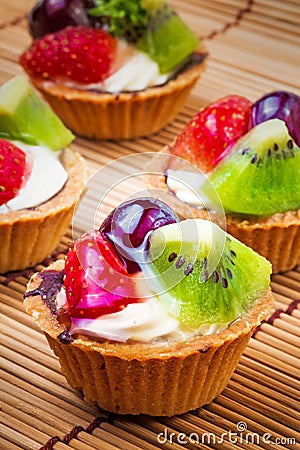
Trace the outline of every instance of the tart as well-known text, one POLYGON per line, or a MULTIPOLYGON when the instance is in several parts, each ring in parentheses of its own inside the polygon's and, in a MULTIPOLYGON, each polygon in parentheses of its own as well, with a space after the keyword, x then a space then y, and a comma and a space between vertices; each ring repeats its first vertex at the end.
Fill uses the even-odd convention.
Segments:
POLYGON ((217 213, 208 203, 205 208, 179 197, 171 186, 170 203, 182 217, 193 217, 210 218, 226 228, 228 232, 265 257, 272 263, 273 273, 288 271, 300 263, 300 234, 299 173, 299 138, 296 118, 299 99, 296 95, 280 91, 268 94, 253 104, 246 100, 237 96, 228 96, 205 108, 196 115, 173 143, 165 147, 150 163, 150 173, 147 177, 149 186, 158 190, 162 196, 170 191, 168 184, 168 171, 176 175, 176 171, 188 161, 198 173, 198 179, 207 179, 204 185, 200 180, 197 188, 200 198, 208 190, 217 194, 222 204, 217 213), (209 114, 214 110, 216 127, 211 141, 212 130, 202 124, 205 114, 209 114), (268 115, 258 116, 267 100, 269 106, 268 115), (234 102, 241 107, 233 116, 232 111, 234 102), (236 120, 228 119, 229 115, 236 120))
MULTIPOLYGON (((118 1, 110 7, 109 14, 104 16, 100 4, 96 9, 87 11, 83 8, 88 24, 71 26, 67 20, 65 28, 50 32, 47 27, 42 36, 39 28, 38 38, 20 58, 20 62, 33 84, 42 94, 56 113, 74 133, 93 139, 128 139, 151 134, 159 130, 175 117, 184 104, 191 90, 205 70, 207 51, 195 35, 169 5, 164 2, 138 1, 135 5, 129 1, 124 12, 127 22, 123 23, 115 22, 114 14, 118 1), (136 11, 129 16, 130 10, 135 7, 136 11)), ((45 10, 51 11, 52 6, 45 0, 37 7, 44 10, 33 16, 38 17, 46 14, 45 10)), ((33 37, 37 37, 36 28, 37 18, 31 27, 33 37)), ((66 14, 66 6, 56 5, 54 9, 62 8, 61 14, 66 14)), ((52 19, 49 15, 42 20, 43 25, 52 19)), ((124 8, 124 3, 118 7, 124 8)))
POLYGON ((217 225, 202 220, 177 222, 178 218, 166 204, 151 197, 127 201, 111 213, 98 230, 82 235, 70 248, 65 261, 57 261, 43 271, 32 276, 27 287, 24 302, 26 310, 44 332, 52 349, 58 357, 64 374, 69 384, 75 389, 82 390, 86 401, 97 403, 103 409, 121 414, 148 414, 154 416, 170 416, 198 408, 210 402, 222 392, 229 380, 253 331, 272 311, 274 303, 270 288, 270 264, 263 258, 222 231, 217 225), (212 254, 219 251, 219 243, 225 239, 226 254, 221 255, 222 262, 215 265, 214 270, 201 286, 199 279, 209 270, 212 254), (201 236, 194 261, 192 265, 190 249, 191 237, 195 231, 201 236), (223 264, 228 265, 228 254, 235 259, 235 265, 245 264, 236 280, 234 264, 223 274, 223 264), (166 291, 153 290, 154 295, 146 296, 159 279, 170 288, 166 297, 166 291), (186 297, 186 282, 196 294, 191 300, 186 297), (165 279, 162 266, 166 264, 173 275, 165 279), (155 280, 149 278, 141 292, 139 283, 149 276, 149 269, 155 280), (170 282, 174 273, 180 276, 179 286, 170 282), (126 244, 126 238, 121 241, 131 231, 133 246, 126 244), (129 218, 138 210, 138 219, 133 226, 129 218), (182 242, 177 241, 178 231, 185 236, 182 242), (227 314, 221 305, 229 300, 227 314), (166 245, 166 253, 161 244, 162 234, 166 245), (178 243, 183 253, 175 255, 178 243), (150 263, 144 259, 145 254, 151 255, 150 263), (117 227, 111 226, 113 217, 117 227), (109 277, 115 291, 109 286, 109 277), (128 223, 123 220, 128 213, 128 223), (183 262, 183 254, 189 263, 183 262))
POLYGON ((75 206, 79 198, 80 193, 84 186, 87 175, 83 176, 86 172, 85 164, 82 157, 71 149, 67 147, 62 154, 62 163, 68 174, 68 180, 62 190, 56 195, 48 201, 31 209, 23 209, 0 214, 0 234, 1 244, 0 273, 4 273, 9 271, 20 270, 33 266, 47 258, 55 250, 59 243, 61 238, 67 230, 71 222, 75 206))
POLYGON ((76 134, 93 139, 129 139, 148 135, 156 132, 162 128, 176 116, 185 103, 190 92, 202 74, 205 70, 207 53, 204 47, 195 55, 194 63, 182 70, 173 78, 162 86, 152 87, 141 91, 113 93, 103 93, 79 90, 54 83, 50 83, 41 79, 31 77, 31 81, 68 127, 76 134))
POLYGON ((21 174, 23 186, 10 186, 7 182, 8 170, 12 162, 12 156, 3 157, 2 153, 0 172, 1 196, 6 195, 0 206, 0 236, 1 242, 0 273, 31 267, 42 261, 54 251, 63 235, 69 227, 76 203, 87 179, 87 172, 83 158, 68 146, 73 137, 44 102, 41 101, 31 89, 26 79, 22 77, 16 77, 1 87, 1 94, 0 135, 4 135, 6 139, 0 139, 0 152, 12 148, 28 161, 28 165, 30 172, 27 176, 21 174), (7 120, 5 115, 6 107, 17 93, 24 93, 18 97, 16 111, 7 120), (26 110, 31 111, 32 119, 36 115, 37 124, 32 124, 25 114, 26 110), (30 136, 30 130, 34 133, 35 126, 42 133, 30 136), (13 192, 8 200, 8 187, 12 188, 13 192), (34 104, 34 112, 32 108, 32 100, 34 104), (58 150, 57 145, 63 147, 58 150))

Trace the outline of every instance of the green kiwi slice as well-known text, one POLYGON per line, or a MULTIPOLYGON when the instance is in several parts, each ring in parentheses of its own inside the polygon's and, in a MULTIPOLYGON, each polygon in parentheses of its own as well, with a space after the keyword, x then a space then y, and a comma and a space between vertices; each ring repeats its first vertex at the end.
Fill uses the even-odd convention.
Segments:
POLYGON ((193 32, 164 0, 144 0, 143 3, 149 17, 146 29, 142 36, 137 43, 137 47, 149 55, 158 65, 161 73, 166 73, 171 71, 188 57, 195 49, 199 44, 199 40, 193 32))
POLYGON ((226 212, 242 213, 261 216, 266 216, 290 210, 296 210, 300 208, 300 150, 290 135, 284 122, 278 119, 272 119, 256 126, 242 138, 238 141, 228 154, 211 173, 209 180, 219 196, 226 212))
POLYGON ((22 76, 16 76, 0 87, 0 136, 7 139, 16 139, 32 145, 44 145, 54 150, 62 149, 68 145, 74 138, 73 134, 65 127, 61 121, 41 98, 34 92, 26 78, 22 76))
POLYGON ((205 324, 227 324, 233 321, 250 308, 254 302, 265 295, 270 283, 271 265, 267 260, 225 232, 218 226, 210 221, 199 219, 188 219, 181 222, 163 226, 152 233, 150 238, 149 259, 154 278, 151 282, 159 297, 170 313, 174 315, 184 325, 195 329, 205 324))

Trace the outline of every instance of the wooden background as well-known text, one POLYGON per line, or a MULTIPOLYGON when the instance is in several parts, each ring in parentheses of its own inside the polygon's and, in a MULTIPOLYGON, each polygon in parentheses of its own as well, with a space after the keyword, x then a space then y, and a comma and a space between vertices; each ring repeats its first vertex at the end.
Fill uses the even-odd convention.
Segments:
MULTIPOLYGON (((23 311, 22 298, 28 278, 34 270, 39 270, 57 257, 62 258, 72 238, 71 228, 52 257, 32 270, 0 277, 1 321, 1 413, 0 450, 27 449, 81 450, 112 449, 135 450, 195 448, 246 449, 300 449, 299 401, 300 267, 283 275, 272 276, 272 286, 276 299, 276 311, 268 323, 264 323, 252 338, 232 378, 224 392, 212 403, 196 411, 172 418, 135 417, 110 415, 83 401, 81 394, 72 390, 65 382, 56 359, 51 352, 43 335, 23 311), (165 443, 157 437, 166 429, 174 435, 165 443), (195 433, 204 445, 190 443, 190 433, 195 433), (211 436, 210 445, 202 433, 215 434, 215 441, 211 436), (253 444, 248 433, 257 433, 253 444)), ((99 169, 104 174, 101 189, 108 188, 133 169, 140 169, 149 156, 148 152, 155 152, 171 141, 189 119, 200 107, 226 94, 244 95, 253 101, 265 93, 279 89, 290 90, 300 95, 300 0, 194 0, 186 1, 172 0, 173 4, 199 36, 203 38, 210 54, 206 71, 189 98, 180 114, 165 128, 151 137, 119 142, 95 142, 76 137, 74 146, 86 159, 92 171, 99 169), (115 159, 114 164, 102 168, 115 159)), ((20 54, 31 42, 27 29, 26 15, 32 5, 32 0, 0 0, 0 84, 22 71, 17 61, 20 54)), ((76 225, 80 230, 88 228, 90 216, 94 214, 99 197, 98 186, 93 182, 76 217, 76 225)), ((119 187, 103 201, 103 210, 110 209, 131 192, 132 183, 119 187)), ((135 188, 141 188, 138 179, 135 188)))

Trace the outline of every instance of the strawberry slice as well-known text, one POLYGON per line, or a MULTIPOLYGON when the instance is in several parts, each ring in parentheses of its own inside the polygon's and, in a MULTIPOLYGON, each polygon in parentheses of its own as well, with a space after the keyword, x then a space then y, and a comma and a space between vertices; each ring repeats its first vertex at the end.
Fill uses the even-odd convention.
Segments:
POLYGON ((236 140, 245 134, 248 130, 251 102, 245 98, 237 95, 231 95, 223 98, 201 110, 196 114, 177 137, 173 149, 173 154, 187 160, 199 168, 206 173, 212 170, 217 164, 227 153, 236 140))
POLYGON ((104 30, 81 26, 70 26, 56 32, 48 34, 34 42, 28 50, 21 55, 20 62, 26 72, 31 76, 41 77, 45 79, 54 78, 66 78, 78 83, 92 83, 101 82, 111 74, 111 65, 115 58, 117 45, 117 40, 104 30))
POLYGON ((26 179, 26 154, 20 148, 8 141, 0 138, 0 206, 6 203, 17 195, 26 179))
POLYGON ((111 243, 107 241, 99 231, 94 231, 85 234, 78 239, 69 250, 66 257, 64 287, 65 285, 68 310, 71 317, 83 317, 92 319, 106 314, 110 314, 121 310, 129 304, 138 302, 137 296, 135 290, 134 278, 130 277, 122 264, 116 255, 113 247, 111 243))

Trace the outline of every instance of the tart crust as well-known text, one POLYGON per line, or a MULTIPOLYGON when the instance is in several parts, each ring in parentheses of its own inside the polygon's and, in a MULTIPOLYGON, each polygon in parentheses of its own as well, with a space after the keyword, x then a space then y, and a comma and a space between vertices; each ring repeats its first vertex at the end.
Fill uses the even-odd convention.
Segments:
MULTIPOLYGON (((273 273, 284 272, 293 269, 296 265, 300 263, 300 210, 283 212, 267 217, 249 216, 238 214, 226 214, 226 231, 233 236, 250 247, 269 260, 272 264, 272 269, 273 273)), ((172 145, 167 145, 153 158, 148 167, 149 171, 147 175, 147 184, 149 188, 157 190, 158 194, 163 200, 163 196, 168 199, 168 203, 175 211, 179 215, 184 218, 200 218, 213 220, 224 228, 224 221, 213 212, 187 205, 169 192, 164 174, 167 168, 168 161, 172 150, 172 145)))
POLYGON ((62 162, 68 173, 68 179, 61 191, 49 200, 34 208, 12 211, 4 214, 0 214, 0 239, 1 243, 0 266, 0 273, 4 273, 8 271, 21 270, 33 266, 47 258, 56 248, 62 236, 66 231, 70 224, 74 208, 87 179, 87 172, 83 158, 69 147, 63 150, 62 158, 62 162))
MULTIPOLYGON (((68 382, 73 388, 82 390, 87 401, 96 403, 105 410, 125 414, 147 414, 155 416, 164 415, 169 416, 195 409, 210 402, 222 392, 235 369, 253 331, 272 312, 274 305, 273 297, 270 288, 264 298, 259 299, 247 314, 241 319, 236 321, 221 333, 205 336, 200 336, 184 341, 165 344, 141 343, 124 343, 97 339, 82 335, 77 335, 74 341, 65 345, 57 338, 65 329, 46 305, 40 295, 26 297, 24 302, 27 313, 31 315, 38 325, 45 333, 51 348, 59 358, 62 370, 68 382)), ((39 286, 41 279, 36 273, 29 282, 26 292, 31 292, 39 286)), ((60 260, 49 266, 48 270, 60 271, 64 269, 64 261, 60 260)))
POLYGON ((175 77, 162 86, 148 88, 144 90, 135 92, 123 92, 115 94, 78 90, 38 78, 31 77, 31 82, 38 89, 67 127, 71 129, 75 134, 94 139, 128 139, 151 134, 159 130, 175 117, 184 104, 189 93, 205 69, 207 52, 202 44, 195 54, 204 56, 202 60, 184 69, 175 77))

